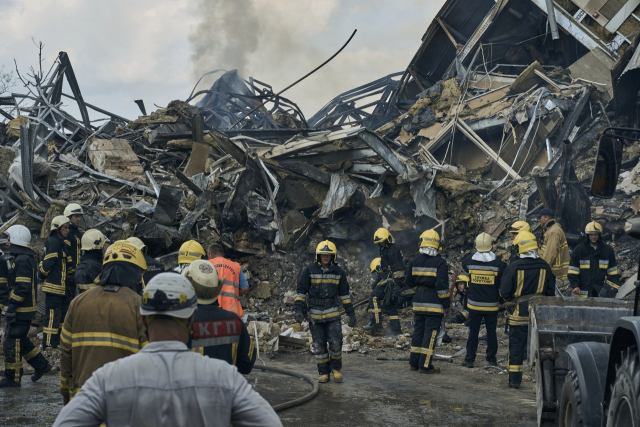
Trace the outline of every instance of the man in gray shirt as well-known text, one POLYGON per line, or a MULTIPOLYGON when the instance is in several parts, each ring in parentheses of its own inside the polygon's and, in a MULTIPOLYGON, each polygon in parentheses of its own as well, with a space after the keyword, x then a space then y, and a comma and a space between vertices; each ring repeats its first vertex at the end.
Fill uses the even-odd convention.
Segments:
POLYGON ((63 408, 53 426, 99 426, 104 423, 111 426, 123 426, 162 425, 199 427, 256 426, 282 426, 279 418, 271 407, 247 382, 235 367, 223 361, 209 358, 193 352, 186 346, 197 303, 197 297, 188 279, 174 273, 161 273, 151 280, 144 291, 141 308, 142 319, 149 332, 149 344, 138 353, 105 365, 94 373, 71 402, 63 408))

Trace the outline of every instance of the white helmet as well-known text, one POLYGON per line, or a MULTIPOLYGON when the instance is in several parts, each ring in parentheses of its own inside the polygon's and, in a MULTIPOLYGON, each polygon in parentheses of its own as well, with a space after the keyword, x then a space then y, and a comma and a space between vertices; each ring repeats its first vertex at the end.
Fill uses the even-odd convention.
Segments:
POLYGON ((24 226, 20 225, 13 225, 7 229, 4 233, 9 236, 11 245, 13 245, 31 248, 30 242, 31 240, 31 234, 28 228, 24 226))
POLYGON ((96 229, 91 229, 86 231, 83 235, 81 239, 81 249, 86 251, 89 250, 97 250, 102 249, 105 243, 109 241, 103 233, 96 229))
POLYGON ((61 215, 53 218, 51 224, 50 230, 52 231, 55 230, 59 230, 63 225, 71 223, 68 217, 61 215))
POLYGON ((64 216, 69 217, 73 215, 84 215, 83 209, 82 209, 81 205, 80 205, 76 203, 71 203, 65 208, 64 212, 64 216))
POLYGON ((187 319, 192 316, 197 306, 197 297, 192 285, 188 279, 178 274, 169 272, 165 272, 157 275, 152 278, 147 285, 143 294, 141 308, 141 316, 163 315, 173 317, 180 319, 187 319))
POLYGON ((147 253, 148 248, 146 244, 140 239, 136 237, 130 237, 126 240, 132 244, 140 250, 145 254, 147 253))
POLYGON ((196 260, 184 268, 181 273, 181 275, 189 279, 193 287, 198 298, 198 303, 206 305, 214 303, 217 300, 222 287, 219 282, 218 274, 215 267, 208 260, 196 260))

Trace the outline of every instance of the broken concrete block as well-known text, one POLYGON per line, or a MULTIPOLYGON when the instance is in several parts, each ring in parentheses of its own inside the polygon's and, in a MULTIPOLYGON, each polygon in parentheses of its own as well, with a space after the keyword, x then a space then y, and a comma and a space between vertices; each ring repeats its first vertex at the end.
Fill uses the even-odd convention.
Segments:
POLYGON ((275 288, 275 283, 266 281, 260 281, 257 286, 250 291, 251 297, 259 299, 267 299, 271 297, 271 290, 275 288))
POLYGON ((113 139, 107 140, 92 138, 87 149, 88 154, 94 167, 100 172, 114 177, 131 181, 135 181, 144 177, 144 170, 132 148, 128 140, 122 139, 113 139))
POLYGON ((343 353, 344 352, 358 351, 360 348, 360 343, 359 341, 355 341, 347 344, 343 344, 342 349, 343 353))
POLYGON ((294 291, 288 291, 284 293, 284 298, 283 302, 286 304, 294 304, 296 296, 296 292, 294 291))

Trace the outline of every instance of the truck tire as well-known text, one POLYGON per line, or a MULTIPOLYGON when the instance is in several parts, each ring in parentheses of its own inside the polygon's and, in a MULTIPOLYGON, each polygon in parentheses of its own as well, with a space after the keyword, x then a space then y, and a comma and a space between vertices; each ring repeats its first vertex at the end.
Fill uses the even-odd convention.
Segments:
POLYGON ((607 423, 607 427, 640 427, 640 362, 637 347, 633 346, 625 350, 622 354, 621 364, 616 367, 616 378, 612 388, 611 398, 608 410, 607 423))
POLYGON ((577 372, 572 370, 566 375, 559 404, 559 427, 581 427, 584 425, 581 405, 582 405, 582 399, 580 393, 580 386, 577 372))

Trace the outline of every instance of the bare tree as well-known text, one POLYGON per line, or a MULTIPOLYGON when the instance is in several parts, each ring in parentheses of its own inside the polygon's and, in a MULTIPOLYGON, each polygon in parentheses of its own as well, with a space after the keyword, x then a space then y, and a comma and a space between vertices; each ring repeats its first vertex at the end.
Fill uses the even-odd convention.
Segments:
POLYGON ((6 92, 9 92, 11 88, 15 86, 16 81, 12 69, 9 73, 4 71, 4 65, 0 69, 0 95, 6 92))

